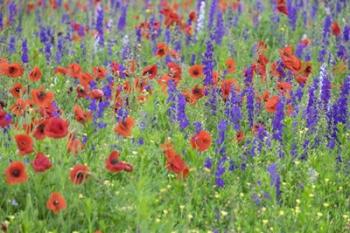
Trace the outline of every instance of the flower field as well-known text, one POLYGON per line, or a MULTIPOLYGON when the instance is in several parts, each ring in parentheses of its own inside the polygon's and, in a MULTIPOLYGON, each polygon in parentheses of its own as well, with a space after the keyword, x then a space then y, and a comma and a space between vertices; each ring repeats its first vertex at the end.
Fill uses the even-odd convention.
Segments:
POLYGON ((0 0, 0 232, 19 233, 99 233, 130 232, 193 233, 197 232, 230 233, 270 232, 327 233, 350 232, 350 2, 346 0, 132 0, 0 0))

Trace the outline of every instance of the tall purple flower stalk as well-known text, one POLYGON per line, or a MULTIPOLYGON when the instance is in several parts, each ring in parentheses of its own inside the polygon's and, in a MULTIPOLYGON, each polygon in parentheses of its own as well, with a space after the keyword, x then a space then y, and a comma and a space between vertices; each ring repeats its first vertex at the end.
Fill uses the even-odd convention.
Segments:
POLYGON ((98 44, 102 47, 104 46, 104 11, 103 7, 99 7, 97 10, 96 27, 96 29, 98 33, 98 35, 96 39, 98 40, 98 44))
POLYGON ((224 187, 225 183, 222 177, 224 174, 226 170, 225 165, 226 160, 227 160, 226 156, 222 156, 218 162, 217 165, 217 169, 215 174, 215 178, 216 186, 220 188, 224 187))
POLYGON ((28 63, 29 61, 28 52, 27 41, 25 38, 22 42, 22 54, 21 58, 23 63, 28 63))
POLYGON ((210 108, 210 114, 212 115, 216 115, 217 111, 217 98, 218 92, 217 94, 217 89, 216 87, 212 87, 209 91, 208 96, 209 94, 208 102, 207 100, 206 106, 210 108))
POLYGON ((348 42, 350 39, 350 25, 346 25, 343 30, 343 38, 344 42, 348 42))
POLYGON ((222 42, 222 40, 225 34, 225 30, 224 23, 223 15, 221 11, 219 11, 217 15, 216 23, 215 40, 217 44, 221 44, 222 42))
POLYGON ((316 97, 316 93, 318 88, 318 82, 319 82, 318 78, 315 78, 314 81, 313 85, 309 88, 309 98, 305 114, 307 128, 311 129, 315 127, 318 121, 318 101, 316 97))
POLYGON ((297 19, 298 15, 297 14, 298 12, 296 7, 294 6, 293 5, 293 1, 291 0, 287 0, 288 15, 289 21, 290 24, 293 31, 295 31, 296 27, 297 19))
POLYGON ((218 0, 212 0, 209 13, 208 20, 208 31, 210 32, 211 29, 213 25, 215 15, 218 3, 218 0))
POLYGON ((15 36, 11 36, 9 40, 8 49, 8 53, 11 54, 15 53, 16 51, 16 38, 15 36))
POLYGON ((59 34, 57 40, 57 41, 56 58, 55 56, 56 60, 56 63, 59 64, 61 63, 63 54, 64 54, 64 42, 65 40, 62 34, 59 34))
POLYGON ((282 143, 283 129, 284 111, 284 101, 281 97, 280 100, 277 106, 274 118, 272 124, 273 134, 273 138, 278 141, 282 143))
POLYGON ((4 13, 0 12, 0 30, 4 29, 3 28, 3 14, 4 13))
POLYGON ((171 120, 174 121, 176 120, 176 104, 177 92, 176 87, 173 81, 169 81, 168 84, 168 95, 167 102, 169 105, 168 114, 171 120))
POLYGON ((121 10, 121 14, 118 22, 118 29, 120 32, 124 31, 126 23, 126 19, 128 7, 127 3, 126 5, 122 6, 121 10))
POLYGON ((9 24, 13 24, 14 23, 17 12, 17 7, 15 2, 13 1, 11 1, 8 5, 8 20, 9 24))
POLYGON ((280 201, 281 193, 280 187, 281 183, 281 179, 279 174, 277 170, 277 166, 274 162, 273 164, 269 165, 267 170, 268 170, 270 177, 271 183, 271 187, 272 185, 275 189, 275 192, 277 201, 280 201))
POLYGON ((220 121, 217 127, 218 136, 216 142, 216 152, 222 155, 225 155, 225 148, 224 144, 225 140, 225 135, 227 127, 227 123, 224 119, 220 121))
POLYGON ((343 85, 341 89, 340 95, 336 103, 336 108, 334 114, 334 121, 336 124, 341 123, 346 124, 348 120, 348 104, 349 100, 350 84, 350 76, 348 76, 344 81, 343 85))
POLYGON ((214 65, 213 56, 213 46, 211 40, 208 40, 206 44, 206 51, 203 58, 202 62, 204 66, 204 70, 203 71, 205 76, 204 81, 204 85, 207 86, 212 84, 212 78, 214 65))
POLYGON ((241 102, 239 96, 236 92, 234 88, 231 88, 230 93, 229 99, 226 103, 226 114, 229 118, 232 123, 235 130, 238 131, 240 130, 240 121, 242 117, 240 102, 241 102))
POLYGON ((311 13, 311 17, 314 21, 315 20, 315 16, 316 17, 319 6, 319 0, 314 0, 311 8, 311 12, 310 15, 311 13))
POLYGON ((331 16, 327 16, 324 21, 323 33, 322 40, 322 49, 320 50, 318 59, 320 62, 324 62, 324 59, 327 53, 327 47, 329 43, 330 28, 332 23, 332 21, 331 16))
POLYGON ((252 86, 248 86, 246 90, 246 105, 248 117, 249 127, 251 128, 253 126, 254 118, 254 100, 255 96, 254 89, 252 86))
POLYGON ((326 68, 326 64, 323 64, 321 67, 320 73, 321 83, 321 96, 322 106, 324 111, 327 112, 331 95, 331 83, 328 77, 327 71, 326 68))
POLYGON ((186 101, 185 97, 181 94, 178 94, 177 109, 177 120, 179 124, 181 129, 182 129, 186 128, 189 124, 189 120, 188 119, 185 111, 186 109, 186 101))

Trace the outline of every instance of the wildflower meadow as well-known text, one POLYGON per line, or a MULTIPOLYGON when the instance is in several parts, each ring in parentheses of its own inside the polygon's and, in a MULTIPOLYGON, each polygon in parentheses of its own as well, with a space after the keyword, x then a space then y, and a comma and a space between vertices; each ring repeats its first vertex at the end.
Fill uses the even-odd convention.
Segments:
POLYGON ((0 0, 0 233, 120 233, 126 232, 147 233, 266 233, 337 233, 350 232, 350 1, 345 0, 69 0, 0 0))

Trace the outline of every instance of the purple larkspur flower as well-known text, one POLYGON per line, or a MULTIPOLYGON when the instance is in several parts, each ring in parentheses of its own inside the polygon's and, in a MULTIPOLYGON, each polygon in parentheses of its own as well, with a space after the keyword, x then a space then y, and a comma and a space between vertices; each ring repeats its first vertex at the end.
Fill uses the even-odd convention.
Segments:
POLYGON ((8 5, 8 20, 9 24, 13 24, 14 23, 17 12, 17 7, 15 2, 13 1, 11 1, 8 5))
POLYGON ((8 49, 8 53, 11 54, 12 54, 16 52, 16 37, 12 36, 11 36, 9 40, 8 49))
POLYGON ((27 41, 25 38, 22 42, 22 54, 21 58, 23 63, 28 63, 29 61, 28 52, 27 41))
POLYGON ((205 160, 204 165, 205 168, 210 169, 212 168, 212 159, 209 157, 208 156, 205 160))
POLYGON ((344 42, 348 42, 350 39, 350 25, 346 25, 343 30, 343 36, 344 42))
POLYGON ((193 123, 193 124, 195 128, 195 132, 198 133, 202 130, 202 126, 201 122, 197 121, 193 123))
POLYGON ((283 130, 284 110, 284 101, 281 97, 280 100, 277 105, 275 115, 272 124, 273 134, 273 138, 278 141, 281 142, 282 142, 283 130))
POLYGON ((318 88, 319 79, 317 78, 315 78, 313 83, 311 87, 309 89, 309 98, 305 114, 307 128, 311 129, 315 127, 318 121, 318 101, 316 97, 316 92, 318 88))
POLYGON ((222 40, 225 34, 225 30, 224 23, 223 15, 221 11, 219 11, 217 15, 216 24, 215 36, 215 40, 217 44, 221 44, 222 42, 222 40))
POLYGON ((126 25, 126 18, 128 9, 128 5, 127 4, 123 6, 122 6, 121 10, 121 14, 118 22, 118 29, 121 33, 122 30, 123 32, 126 25))
POLYGON ((280 199, 281 193, 280 187, 281 183, 281 179, 279 173, 278 175, 277 166, 274 162, 273 164, 269 165, 267 170, 268 170, 270 177, 271 183, 271 187, 272 185, 275 189, 275 192, 277 201, 281 200, 280 199))
POLYGON ((293 6, 293 1, 291 0, 287 0, 288 15, 289 21, 290 24, 293 31, 295 31, 296 27, 297 17, 298 17, 297 13, 298 13, 296 8, 297 7, 293 6))
POLYGON ((216 153, 223 155, 225 155, 226 151, 225 145, 224 144, 226 131, 227 127, 227 123, 224 119, 220 121, 217 127, 218 136, 216 142, 216 153))
POLYGON ((179 123, 181 129, 182 129, 186 128, 189 124, 189 121, 185 111, 186 109, 186 101, 185 97, 181 94, 178 94, 177 99, 178 97, 177 106, 177 120, 179 123))
POLYGON ((250 86, 246 88, 246 105, 248 117, 249 127, 251 128, 253 126, 254 118, 254 101, 255 97, 254 88, 250 86))
POLYGON ((311 8, 311 12, 310 15, 311 13, 311 17, 314 21, 315 20, 315 16, 316 17, 319 6, 319 0, 314 0, 311 8))
POLYGON ((218 89, 216 87, 212 87, 209 91, 208 95, 209 97, 207 102, 206 105, 210 110, 210 114, 215 115, 217 114, 217 101, 218 89))
POLYGON ((208 19, 208 31, 210 31, 213 25, 214 19, 216 13, 218 2, 218 0, 212 0, 210 7, 208 19))
POLYGON ((326 64, 323 64, 321 67, 320 71, 321 85, 321 98, 323 109, 326 112, 328 109, 328 107, 331 95, 331 83, 328 77, 327 69, 326 68, 326 64))
POLYGON ((98 40, 98 44, 102 47, 104 46, 104 11, 103 7, 99 7, 97 10, 96 15, 97 13, 96 22, 96 30, 98 33, 98 35, 96 39, 98 40))
POLYGON ((171 120, 174 121, 176 120, 176 106, 177 92, 175 84, 173 81, 169 81, 168 84, 168 94, 167 103, 169 104, 169 108, 167 112, 171 120))
POLYGON ((0 12, 0 30, 4 29, 3 28, 3 14, 4 13, 0 12))
POLYGON ((335 105, 335 111, 333 116, 334 118, 334 123, 337 124, 339 123, 346 124, 348 120, 348 105, 349 101, 350 83, 350 76, 348 76, 344 81, 341 89, 339 97, 335 105))
POLYGON ((208 40, 206 43, 206 49, 202 63, 204 66, 203 72, 205 77, 204 80, 204 86, 207 86, 212 84, 213 80, 212 80, 214 64, 213 57, 213 46, 211 40, 208 40))

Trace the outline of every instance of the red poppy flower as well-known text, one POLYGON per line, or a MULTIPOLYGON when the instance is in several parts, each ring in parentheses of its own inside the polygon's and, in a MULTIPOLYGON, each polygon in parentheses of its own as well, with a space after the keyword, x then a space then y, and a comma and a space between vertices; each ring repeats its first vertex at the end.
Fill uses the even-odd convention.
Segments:
POLYGON ((53 192, 51 193, 46 205, 48 209, 52 211, 52 212, 56 214, 58 213, 67 207, 67 205, 64 197, 60 193, 56 192, 53 192))
POLYGON ((179 154, 177 154, 173 147, 171 143, 167 142, 162 145, 161 146, 165 155, 166 159, 166 167, 168 170, 169 171, 173 172, 178 175, 178 178, 186 178, 189 174, 189 168, 179 154))
POLYGON ((161 90, 165 93, 167 93, 168 83, 171 79, 168 74, 164 74, 163 76, 158 79, 157 78, 157 82, 161 88, 161 90))
POLYGON ((238 131, 236 134, 236 140, 238 143, 242 143, 244 141, 245 137, 245 136, 243 132, 244 131, 238 131))
POLYGON ((80 106, 76 105, 75 105, 73 109, 73 111, 75 115, 75 119, 79 122, 83 124, 84 124, 92 119, 92 114, 91 112, 87 112, 83 111, 83 110, 80 106))
POLYGON ((102 79, 106 77, 107 73, 107 72, 106 68, 99 66, 98 67, 94 67, 93 70, 94 77, 98 79, 102 79))
POLYGON ((77 86, 76 90, 78 98, 86 98, 88 94, 86 90, 88 89, 88 88, 81 86, 77 86))
POLYGON ((289 93, 292 89, 292 85, 288 82, 278 82, 277 85, 277 89, 281 92, 283 93, 281 94, 285 94, 289 93))
POLYGON ((268 100, 270 96, 270 95, 269 91, 267 91, 265 90, 259 98, 258 96, 259 101, 262 102, 266 103, 268 100))
POLYGON ((228 58, 225 63, 226 67, 228 73, 234 73, 236 68, 235 66, 235 62, 232 58, 228 58))
POLYGON ((206 131, 202 130, 199 132, 191 138, 190 142, 192 147, 200 152, 203 152, 207 150, 211 145, 211 140, 212 142, 211 135, 206 131))
POLYGON ((71 169, 70 174, 70 178, 73 183, 78 185, 84 183, 87 178, 89 175, 89 168, 85 165, 81 164, 77 164, 71 169))
POLYGON ((49 169, 51 168, 52 164, 48 157, 42 153, 40 152, 38 153, 37 153, 35 158, 32 162, 32 166, 35 172, 44 172, 49 169))
POLYGON ((130 172, 133 170, 133 166, 132 165, 119 160, 120 153, 116 151, 112 151, 108 158, 105 161, 105 166, 107 170, 113 173, 117 173, 121 171, 125 171, 130 172))
POLYGON ((74 134, 71 134, 69 137, 67 144, 67 150, 68 152, 73 154, 76 155, 83 149, 83 143, 77 138, 76 137, 74 134))
POLYGON ((190 21, 195 21, 197 19, 197 15, 195 11, 191 11, 189 14, 189 17, 190 21))
POLYGON ((156 77, 157 73, 157 65, 151 65, 146 67, 145 67, 142 72, 142 74, 143 76, 148 75, 149 78, 152 79, 156 77))
POLYGON ((80 65, 76 63, 71 63, 73 64, 69 64, 67 68, 67 74, 73 78, 77 78, 75 79, 79 78, 80 72, 81 74, 81 69, 80 65))
POLYGON ((45 134, 47 137, 54 138, 61 138, 65 137, 68 133, 68 122, 60 118, 59 118, 52 117, 48 119, 45 126, 45 134))
POLYGON ((0 63, 0 74, 2 74, 7 76, 11 78, 17 78, 22 76, 24 72, 24 69, 20 64, 16 63, 8 64, 10 63, 0 63))
POLYGON ((13 97, 18 98, 20 98, 24 92, 25 89, 23 87, 21 83, 16 83, 11 87, 10 92, 11 93, 13 97))
POLYGON ((273 77, 280 78, 282 76, 281 72, 277 69, 278 67, 278 63, 277 61, 273 63, 272 63, 270 72, 273 77))
POLYGON ((331 26, 332 34, 337 37, 341 34, 341 29, 339 25, 336 21, 334 21, 331 26))
POLYGON ((175 82, 175 86, 176 85, 180 82, 182 74, 182 71, 181 66, 173 62, 169 62, 168 64, 167 62, 167 66, 169 70, 169 72, 168 74, 172 81, 173 80, 175 82))
POLYGON ((30 73, 29 74, 29 80, 33 82, 39 81, 41 79, 42 75, 42 73, 40 69, 38 68, 40 67, 34 67, 30 73))
POLYGON ((217 85, 217 84, 219 80, 219 75, 218 71, 213 71, 212 75, 212 79, 213 85, 217 85))
POLYGON ((23 134, 18 134, 20 135, 16 135, 15 138, 17 146, 18 149, 21 155, 25 155, 33 152, 33 142, 31 137, 27 135, 23 134))
POLYGON ((50 105, 53 102, 54 98, 54 94, 51 92, 46 92, 43 88, 39 88, 37 89, 33 89, 32 92, 32 97, 33 103, 40 107, 46 107, 50 105))
POLYGON ((288 10, 285 0, 277 0, 277 10, 282 13, 286 15, 288 15, 288 10))
POLYGON ((28 178, 25 167, 24 163, 20 161, 14 161, 5 169, 6 182, 11 185, 18 184, 26 182, 28 178))
POLYGON ((166 55, 168 48, 166 44, 164 43, 158 43, 157 46, 156 54, 158 57, 162 57, 166 55))
POLYGON ((10 107, 10 109, 13 114, 17 116, 22 116, 25 112, 27 105, 27 101, 24 100, 19 98, 20 99, 17 99, 15 103, 10 107))
POLYGON ((196 97, 190 92, 192 91, 185 91, 183 92, 182 93, 182 94, 185 98, 186 102, 190 104, 195 104, 197 101, 196 97))
POLYGON ((115 128, 115 132, 121 136, 126 137, 127 137, 131 136, 132 130, 133 127, 135 122, 133 118, 130 116, 127 117, 119 121, 115 128))
POLYGON ((298 76, 294 79, 298 82, 299 85, 305 85, 306 82, 308 78, 304 76, 298 76))
POLYGON ((267 112, 272 113, 274 113, 276 110, 277 105, 279 102, 279 97, 277 96, 273 96, 269 98, 265 104, 265 108, 267 112))
POLYGON ((287 116, 291 116, 294 110, 293 106, 291 104, 287 104, 286 107, 286 112, 287 116))
POLYGON ((42 140, 46 137, 45 132, 45 127, 47 122, 46 120, 43 120, 39 121, 36 125, 33 133, 33 137, 38 140, 42 140))
POLYGON ((203 87, 199 87, 197 84, 196 87, 195 85, 191 92, 193 97, 194 97, 196 101, 203 97, 205 93, 204 94, 204 89, 203 87))
POLYGON ((59 74, 66 75, 68 73, 68 69, 64 67, 60 66, 57 66, 55 69, 55 74, 59 74))
POLYGON ((236 80, 234 79, 225 79, 227 80, 223 80, 221 86, 221 92, 224 99, 225 101, 229 96, 232 88, 236 89, 235 90, 235 91, 239 91, 240 89, 238 84, 236 80))
POLYGON ((299 71, 301 68, 302 64, 300 60, 293 54, 293 50, 292 47, 285 47, 287 48, 280 49, 280 56, 285 67, 295 73, 299 71))
POLYGON ((89 85, 92 80, 93 80, 93 76, 89 73, 85 72, 82 72, 80 73, 78 78, 81 85, 82 86, 87 89, 89 88, 89 85))
POLYGON ((97 100, 102 99, 103 95, 104 97, 104 92, 102 90, 98 89, 93 89, 92 91, 91 89, 90 96, 92 99, 96 99, 97 100))
POLYGON ((203 65, 194 65, 189 68, 189 73, 192 78, 198 78, 202 76, 203 72, 203 65))
POLYGON ((311 74, 312 70, 312 66, 310 62, 302 62, 302 65, 300 71, 296 74, 301 75, 307 77, 311 74))

